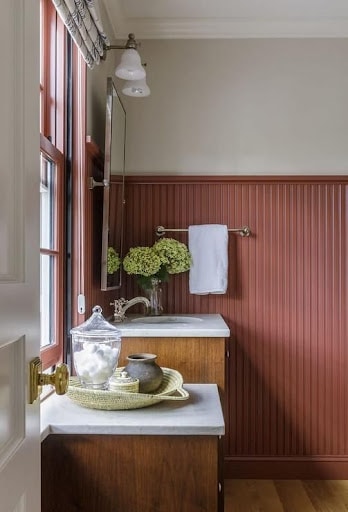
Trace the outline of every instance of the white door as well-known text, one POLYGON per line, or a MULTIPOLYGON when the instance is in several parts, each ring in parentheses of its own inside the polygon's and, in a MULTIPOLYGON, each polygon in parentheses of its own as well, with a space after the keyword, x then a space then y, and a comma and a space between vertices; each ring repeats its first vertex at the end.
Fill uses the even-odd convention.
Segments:
POLYGON ((39 404, 28 405, 27 395, 28 363, 32 358, 39 355, 39 262, 39 110, 39 0, 1 0, 0 17, 1 76, 0 83, 0 290, 0 512, 40 512, 40 451, 39 428, 39 404))

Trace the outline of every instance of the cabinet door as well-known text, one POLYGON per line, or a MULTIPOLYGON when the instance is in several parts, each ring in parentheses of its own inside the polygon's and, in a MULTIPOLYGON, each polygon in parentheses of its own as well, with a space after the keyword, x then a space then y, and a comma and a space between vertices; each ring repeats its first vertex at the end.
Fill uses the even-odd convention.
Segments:
POLYGON ((131 354, 145 352, 152 353, 157 355, 157 362, 160 366, 175 369, 181 373, 185 383, 216 383, 222 393, 225 388, 225 338, 166 338, 152 337, 140 338, 126 337, 122 339, 122 348, 119 366, 123 366, 127 364, 127 356, 131 354))
POLYGON ((50 435, 44 440, 42 448, 42 512, 78 511, 83 512, 113 512, 118 511, 141 512, 217 512, 223 498, 219 488, 218 474, 219 468, 219 439, 215 436, 165 436, 79 435, 50 435))

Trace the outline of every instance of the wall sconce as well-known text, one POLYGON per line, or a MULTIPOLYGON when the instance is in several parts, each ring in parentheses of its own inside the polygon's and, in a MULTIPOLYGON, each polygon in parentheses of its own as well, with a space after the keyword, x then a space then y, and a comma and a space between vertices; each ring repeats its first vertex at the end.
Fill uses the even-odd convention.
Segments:
POLYGON ((147 84, 145 78, 144 78, 140 80, 130 80, 125 82, 121 90, 123 94, 130 96, 137 97, 145 97, 150 95, 150 89, 147 84))
POLYGON ((124 46, 120 45, 111 45, 106 47, 106 50, 119 49, 125 50, 122 55, 120 62, 117 66, 114 74, 119 78, 126 81, 121 90, 124 95, 135 97, 144 97, 150 95, 150 90, 146 82, 146 72, 144 67, 141 63, 141 59, 137 49, 139 45, 135 39, 134 34, 130 33, 128 36, 128 40, 124 46))

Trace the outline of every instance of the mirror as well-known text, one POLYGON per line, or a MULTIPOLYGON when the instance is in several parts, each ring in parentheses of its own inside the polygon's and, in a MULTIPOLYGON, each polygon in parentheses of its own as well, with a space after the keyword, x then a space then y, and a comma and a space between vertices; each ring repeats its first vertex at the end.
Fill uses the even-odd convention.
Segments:
POLYGON ((110 256, 108 262, 108 255, 110 250, 114 250, 121 259, 122 255, 123 235, 124 200, 125 143, 126 125, 126 113, 113 82, 112 78, 108 76, 107 81, 106 106, 105 144, 103 209, 102 247, 101 268, 101 289, 105 291, 121 288, 121 269, 114 270, 110 256))

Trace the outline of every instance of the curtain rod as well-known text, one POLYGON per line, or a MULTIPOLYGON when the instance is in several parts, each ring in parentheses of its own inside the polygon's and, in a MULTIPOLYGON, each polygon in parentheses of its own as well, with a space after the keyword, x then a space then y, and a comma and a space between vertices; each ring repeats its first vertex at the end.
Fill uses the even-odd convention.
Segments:
MULTIPOLYGON (((162 236, 167 232, 188 232, 188 229, 165 228, 162 226, 157 226, 156 230, 155 231, 157 236, 162 236)), ((248 226, 244 226, 241 228, 231 228, 227 230, 230 232, 238 233, 238 234, 243 237, 248 237, 251 235, 251 231, 249 227, 248 226)))

